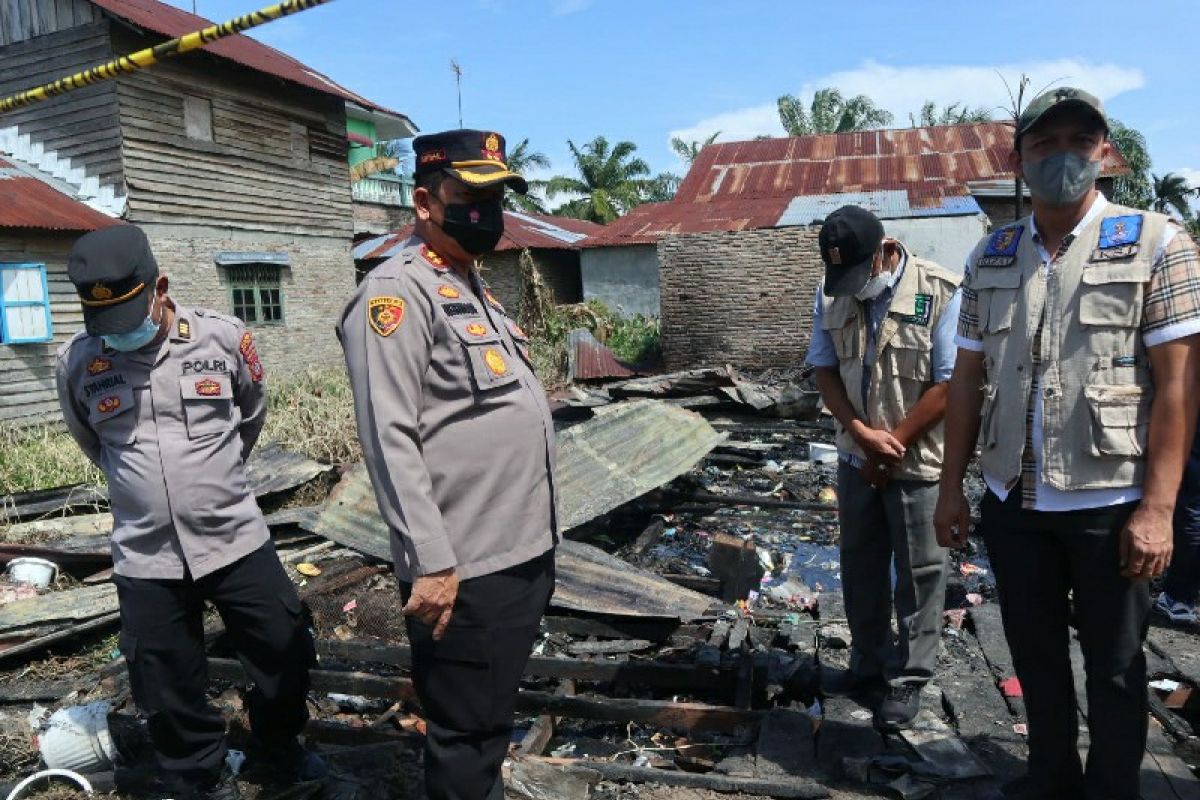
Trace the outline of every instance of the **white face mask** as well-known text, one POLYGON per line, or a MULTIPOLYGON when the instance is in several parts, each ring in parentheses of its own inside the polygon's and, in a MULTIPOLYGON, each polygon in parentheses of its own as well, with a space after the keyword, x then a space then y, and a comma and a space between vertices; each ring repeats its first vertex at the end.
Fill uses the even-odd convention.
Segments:
POLYGON ((894 286, 896 276, 894 272, 886 271, 882 271, 868 279, 866 285, 856 293, 855 297, 861 301, 869 301, 874 299, 884 292, 894 286))

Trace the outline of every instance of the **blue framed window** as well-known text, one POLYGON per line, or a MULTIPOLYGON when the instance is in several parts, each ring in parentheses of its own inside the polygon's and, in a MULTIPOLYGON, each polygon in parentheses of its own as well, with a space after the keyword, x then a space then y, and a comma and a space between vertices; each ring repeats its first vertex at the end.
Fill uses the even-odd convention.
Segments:
POLYGON ((0 263, 0 344, 13 344, 47 342, 52 340, 52 323, 45 265, 34 263, 0 263))

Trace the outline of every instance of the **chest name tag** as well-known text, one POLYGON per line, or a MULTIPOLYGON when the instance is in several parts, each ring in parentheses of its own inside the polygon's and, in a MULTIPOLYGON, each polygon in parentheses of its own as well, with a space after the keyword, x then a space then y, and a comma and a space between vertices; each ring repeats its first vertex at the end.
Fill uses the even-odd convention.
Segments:
POLYGON ((1025 229, 1023 225, 1016 225, 1007 227, 993 233, 990 237, 983 253, 976 262, 976 267, 987 268, 1007 267, 1015 263, 1017 250, 1025 229))
POLYGON ((1139 250, 1139 244, 1144 218, 1140 214, 1105 218, 1101 223, 1098 243, 1089 261, 1108 261, 1133 257, 1139 250))
POLYGON ((475 304, 468 302, 452 302, 450 303, 442 303, 441 306, 444 312, 450 317, 463 316, 475 316, 479 314, 479 310, 475 304))
POLYGON ((928 326, 931 318, 933 302, 932 294, 918 293, 915 297, 913 314, 901 314, 897 315, 897 319, 904 323, 923 326, 928 326))

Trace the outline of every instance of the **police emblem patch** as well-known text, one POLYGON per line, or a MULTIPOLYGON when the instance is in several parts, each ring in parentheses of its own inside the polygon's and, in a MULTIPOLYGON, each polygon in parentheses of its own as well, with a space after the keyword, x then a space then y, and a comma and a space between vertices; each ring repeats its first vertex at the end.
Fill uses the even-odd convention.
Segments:
POLYGON ((503 157, 500 151, 500 140, 498 135, 494 133, 490 133, 485 136, 483 144, 482 153, 485 159, 498 162, 503 163, 503 157))
POLYGON ((442 285, 437 290, 438 295, 444 298, 451 299, 457 299, 461 296, 461 292, 453 286, 447 285, 442 285))
POLYGON ((479 323, 470 323, 465 328, 466 332, 471 335, 477 337, 485 336, 488 332, 486 327, 479 323))
POLYGON ((108 359, 97 357, 87 366, 87 371, 91 376, 100 375, 112 369, 112 362, 108 359))
POLYGON ((261 382, 263 375, 263 368, 256 349, 252 335, 249 331, 245 331, 242 337, 239 346, 239 351, 246 363, 252 379, 256 383, 261 382))
POLYGON ((931 317, 933 301, 932 295, 923 293, 919 293, 915 295, 914 306, 914 312, 911 314, 901 314, 897 316, 900 321, 910 324, 925 326, 929 324, 931 317))
POLYGON ((420 252, 421 256, 432 266, 438 271, 445 271, 449 268, 449 264, 438 254, 426 245, 422 245, 420 252))
POLYGON ((117 396, 109 396, 100 400, 97 404, 97 411, 101 413, 109 413, 121 407, 121 399, 117 396))
POLYGON ((484 361, 490 372, 497 376, 503 376, 508 372, 508 368, 504 359, 498 351, 489 347, 484 354, 484 361))
POLYGON ((977 261, 977 267, 1007 267, 1016 262, 1016 254, 1025 229, 1023 225, 1016 225, 1003 228, 993 233, 989 239, 983 254, 977 261))
POLYGON ((194 386, 197 395, 203 397, 218 397, 221 393, 221 384, 212 378, 197 381, 194 386))
POLYGON ((1097 248, 1092 252, 1091 261, 1107 261, 1134 256, 1139 250, 1139 243, 1143 225, 1143 214, 1105 218, 1101 223, 1097 248))
POLYGON ((390 336, 402 323, 405 315, 406 305, 404 299, 392 296, 378 296, 371 298, 368 302, 368 322, 378 335, 385 337, 390 336))
POLYGON ((105 301, 110 299, 113 297, 113 293, 111 289, 101 283, 95 283, 90 291, 91 299, 98 301, 105 301))

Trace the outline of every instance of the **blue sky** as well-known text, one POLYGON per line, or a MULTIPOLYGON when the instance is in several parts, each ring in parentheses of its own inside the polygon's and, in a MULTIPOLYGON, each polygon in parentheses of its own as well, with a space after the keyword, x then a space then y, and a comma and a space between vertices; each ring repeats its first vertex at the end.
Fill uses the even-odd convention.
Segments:
MULTIPOLYGON (((340 0, 258 29, 258 38, 295 56, 378 103, 409 115, 424 132, 458 126, 452 58, 462 65, 464 126, 497 129, 513 141, 526 137, 553 161, 554 172, 571 170, 566 139, 581 143, 598 135, 633 141, 654 170, 684 171, 668 146, 672 134, 693 140, 720 129, 722 141, 781 132, 774 101, 783 92, 809 97, 815 89, 832 84, 851 94, 866 93, 895 115, 894 125, 904 125, 925 99, 995 107, 1009 104, 999 72, 1012 83, 1024 71, 1037 89, 1049 83, 1082 86, 1101 96, 1113 116, 1142 131, 1149 141, 1154 173, 1182 172, 1200 185, 1200 89, 1193 58, 1200 27, 1200 3, 1190 0, 1064 2, 1011 0, 999 3, 845 0, 831 2, 743 0, 677 2, 673 0, 340 0)), ((254 9, 261 0, 196 0, 199 13, 217 21, 254 9)), ((192 0, 169 0, 190 10, 192 0)))

